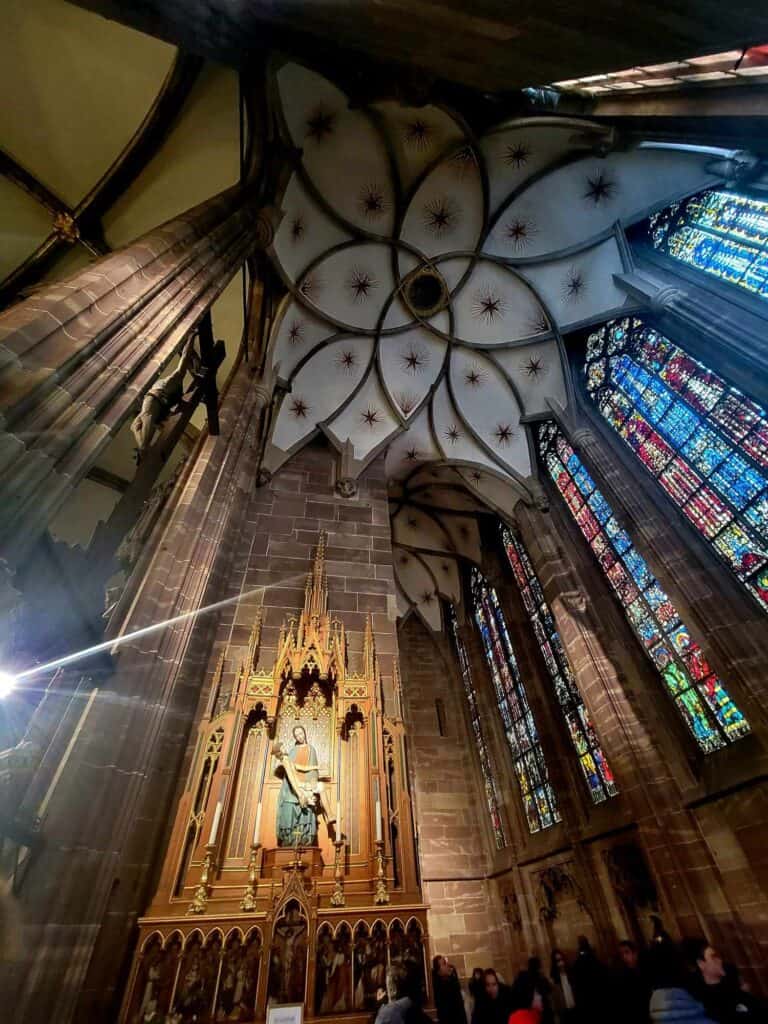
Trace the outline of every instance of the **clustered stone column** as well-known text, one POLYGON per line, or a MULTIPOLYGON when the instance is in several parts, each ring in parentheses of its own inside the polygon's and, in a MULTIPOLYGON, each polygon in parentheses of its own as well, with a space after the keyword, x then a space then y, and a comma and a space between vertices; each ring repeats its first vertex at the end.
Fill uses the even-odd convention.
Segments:
MULTIPOLYGON (((33 719, 28 735, 48 743, 46 754, 23 778, 25 790, 18 807, 27 819, 39 818, 39 845, 18 896, 20 919, 15 961, 3 967, 3 985, 20 1020, 114 1020, 119 1002, 121 970, 133 938, 134 921, 144 909, 202 685, 218 613, 204 610, 222 598, 231 562, 241 543, 243 509, 256 480, 257 456, 269 391, 242 360, 229 383, 220 412, 220 437, 205 436, 177 483, 166 512, 153 531, 129 608, 111 635, 126 637, 95 673, 87 663, 65 670, 33 719), (53 738, 50 734, 50 712, 58 707, 65 711, 53 738), (172 626, 142 635, 139 630, 173 619, 172 626)), ((135 407, 187 335, 252 250, 269 242, 270 225, 247 190, 235 188, 214 198, 63 283, 51 286, 0 316, 0 399, 4 412, 0 442, 0 555, 11 569, 19 565, 55 513, 135 407)))
POLYGON ((202 316, 252 250, 267 241, 268 222, 260 215, 253 195, 237 186, 205 202, 67 280, 52 284, 0 315, 0 558, 14 568, 22 561, 59 508, 137 406, 146 391, 178 349, 184 337, 202 316))

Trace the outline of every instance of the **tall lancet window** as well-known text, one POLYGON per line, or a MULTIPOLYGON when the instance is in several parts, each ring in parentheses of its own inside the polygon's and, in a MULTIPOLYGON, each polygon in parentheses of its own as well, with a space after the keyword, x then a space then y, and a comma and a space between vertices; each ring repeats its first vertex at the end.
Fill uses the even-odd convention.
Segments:
POLYGON ((765 411, 656 331, 636 319, 625 319, 609 323, 589 337, 585 367, 586 387, 597 408, 677 506, 765 611, 768 607, 768 417, 765 411))
POLYGON ((649 238, 654 248, 689 265, 742 288, 764 299, 768 299, 768 202, 727 191, 710 190, 668 207, 651 217, 648 223, 649 238))
POLYGON ((604 497, 560 430, 552 422, 540 426, 539 440, 540 450, 547 469, 613 589, 636 636, 661 675, 677 709, 702 750, 708 754, 719 749, 751 732, 746 718, 730 697, 723 683, 709 666, 703 652, 691 636, 681 617, 624 530, 620 527, 604 497))
POLYGON ((536 833, 561 821, 554 792, 551 786, 542 749, 502 610, 495 590, 477 570, 473 569, 471 578, 474 616, 479 630, 492 679, 497 703, 511 751, 524 809, 530 832, 536 833))
POLYGON ((542 652, 545 663, 553 684, 554 692, 574 747, 592 800, 596 805, 619 792, 582 698, 554 621, 528 554, 521 540, 508 527, 502 527, 502 540, 526 610, 542 652))
POLYGON ((484 788, 497 850, 504 848, 507 844, 500 812, 500 803, 493 759, 487 744, 480 717, 476 692, 465 646, 461 637, 454 608, 451 605, 449 613, 453 638, 463 684, 469 707, 471 723, 483 778, 484 788))

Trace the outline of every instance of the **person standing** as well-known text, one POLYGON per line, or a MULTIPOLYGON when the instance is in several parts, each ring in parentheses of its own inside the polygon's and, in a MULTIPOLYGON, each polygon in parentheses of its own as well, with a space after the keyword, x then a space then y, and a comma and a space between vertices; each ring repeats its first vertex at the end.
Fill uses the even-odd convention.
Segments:
POLYGON ((436 1010, 439 1024, 466 1024, 466 1013, 460 984, 456 970, 448 961, 446 957, 438 955, 433 958, 432 970, 433 990, 436 1010))
POLYGON ((494 968, 488 968, 484 974, 484 983, 485 995, 481 1007, 481 1014, 479 1018, 479 1024, 508 1024, 509 1018, 514 1008, 514 1004, 511 989, 500 981, 494 968))
POLYGON ((649 1008, 651 992, 647 979, 640 965, 639 952, 635 943, 628 940, 621 941, 618 948, 621 964, 614 977, 614 1004, 623 1024, 647 1024, 649 1017, 649 1008))
POLYGON ((565 955, 561 950, 556 948, 551 953, 551 970, 550 974, 553 985, 552 999, 554 1012, 559 1024, 567 1024, 575 1018, 575 1010, 576 1004, 573 986, 565 955))
POLYGON ((741 988, 736 971, 729 975, 717 950, 705 938, 685 941, 684 950, 694 971, 689 987, 692 994, 704 1007, 709 1017, 720 1024, 755 1024, 758 1020, 763 1021, 766 1016, 757 999, 751 994, 741 988))
POLYGON ((471 1012, 470 1016, 471 1024, 478 1024, 481 1018, 480 1013, 484 997, 484 973, 483 969, 479 967, 474 967, 468 986, 471 1002, 471 1012))

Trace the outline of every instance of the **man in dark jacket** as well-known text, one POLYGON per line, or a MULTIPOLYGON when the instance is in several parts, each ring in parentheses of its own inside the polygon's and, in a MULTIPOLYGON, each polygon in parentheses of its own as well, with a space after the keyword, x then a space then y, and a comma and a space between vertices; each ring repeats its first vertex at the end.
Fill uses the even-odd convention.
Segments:
POLYGON ((690 964, 695 968, 689 990, 704 1007, 709 1017, 720 1024, 754 1024, 765 1019, 765 1013, 758 1000, 740 987, 737 971, 727 972, 719 952, 705 939, 687 940, 684 946, 690 964))

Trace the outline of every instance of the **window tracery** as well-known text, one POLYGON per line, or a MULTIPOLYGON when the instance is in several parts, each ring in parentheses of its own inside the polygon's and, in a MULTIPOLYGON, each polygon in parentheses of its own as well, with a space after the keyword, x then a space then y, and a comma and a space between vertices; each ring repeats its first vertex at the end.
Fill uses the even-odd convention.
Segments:
POLYGON ((768 610, 768 413, 651 327, 636 318, 611 321, 589 337, 585 365, 586 390, 602 415, 663 489, 764 610, 768 610))
POLYGON ((500 805, 495 768, 482 725, 477 700, 477 695, 472 677, 467 651, 459 632, 459 627, 455 611, 452 604, 449 608, 449 617, 462 680, 469 707, 472 730, 479 759, 491 824, 497 849, 503 849, 507 844, 500 812, 500 805))
POLYGON ((682 262, 744 289, 763 299, 768 299, 768 202, 729 191, 709 190, 673 204, 653 215, 648 222, 648 236, 654 248, 682 262))
POLYGON ((474 617, 480 633, 486 658, 492 678, 497 704, 511 752, 524 810, 530 832, 535 833, 552 826, 561 820, 556 798, 550 782, 543 752, 503 613, 496 592, 477 569, 473 569, 471 579, 474 617))
POLYGON ((618 788, 584 703, 554 621, 529 556, 521 540, 507 527, 502 527, 503 544, 527 613, 541 650, 554 690, 557 702, 564 719, 592 800, 596 805, 618 793, 618 788))
POLYGON ((731 698, 723 682, 710 667, 702 650, 691 636, 679 613, 652 573, 630 538, 615 519, 612 510, 563 434, 553 422, 547 422, 539 427, 539 445, 544 464, 612 587, 632 629, 662 678, 677 709, 702 751, 711 753, 749 734, 750 727, 744 715, 731 698))

